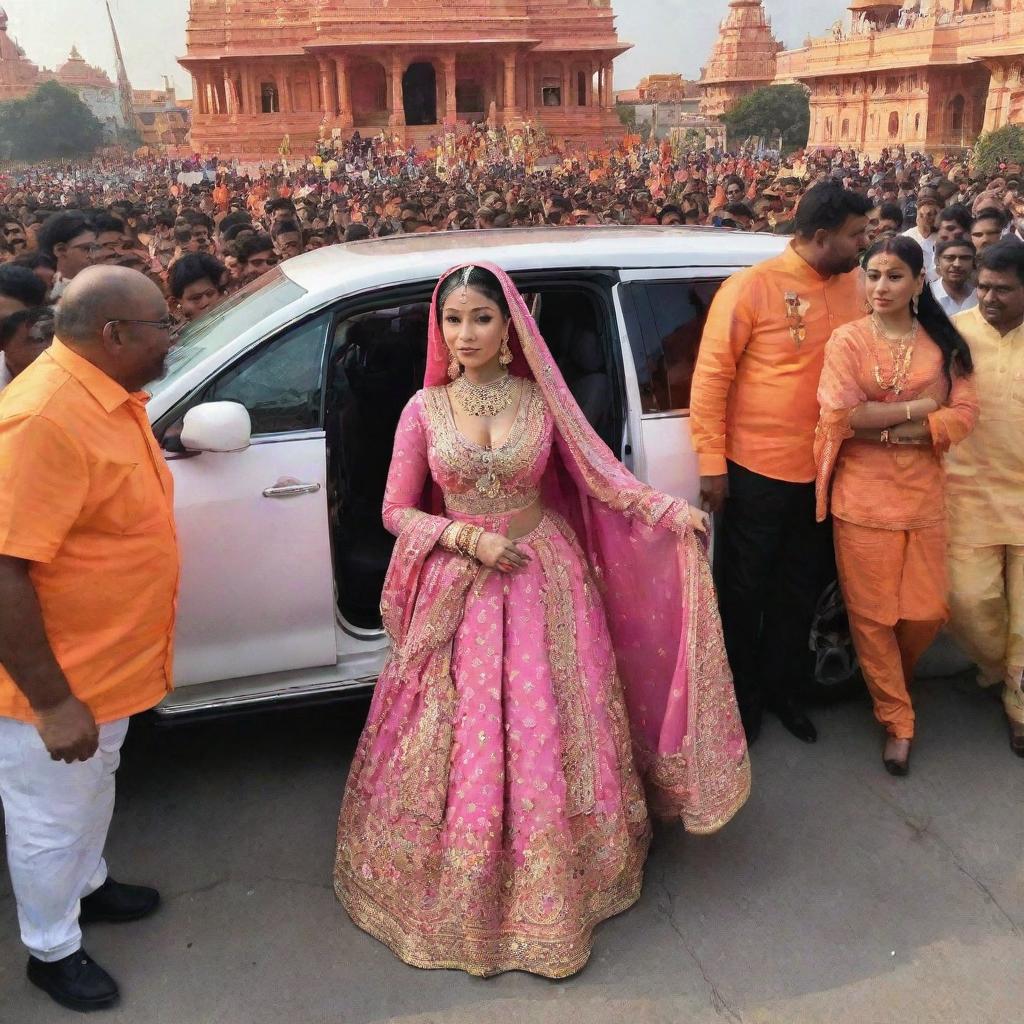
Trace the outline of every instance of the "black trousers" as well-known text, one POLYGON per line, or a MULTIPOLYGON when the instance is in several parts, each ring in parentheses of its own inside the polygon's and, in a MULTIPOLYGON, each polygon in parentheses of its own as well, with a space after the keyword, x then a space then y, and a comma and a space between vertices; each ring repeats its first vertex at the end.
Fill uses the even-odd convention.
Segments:
POLYGON ((814 665, 809 652, 809 637, 817 600, 834 569, 830 523, 815 523, 815 484, 797 484, 768 478, 731 462, 728 466, 729 490, 718 540, 717 573, 725 642, 734 677, 738 703, 744 720, 760 715, 764 708, 792 699, 814 665))

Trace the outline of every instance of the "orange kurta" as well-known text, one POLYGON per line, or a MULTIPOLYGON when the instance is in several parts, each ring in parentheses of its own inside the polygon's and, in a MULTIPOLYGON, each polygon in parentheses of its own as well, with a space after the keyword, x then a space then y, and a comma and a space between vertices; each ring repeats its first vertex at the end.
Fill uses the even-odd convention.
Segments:
POLYGON ((864 316, 864 297, 860 270, 830 278, 821 277, 791 246, 779 256, 730 277, 720 289, 710 309, 698 357, 691 398, 691 430, 702 476, 725 474, 727 459, 759 474, 782 481, 806 483, 815 480, 814 435, 819 412, 816 393, 823 363, 825 345, 835 328, 864 316), (788 315, 786 295, 794 295, 805 331, 802 342, 794 336, 794 321, 788 315))
MULTIPOLYGON (((0 555, 27 560, 50 644, 74 694, 88 705, 100 725, 153 707, 171 689, 174 613, 179 567, 173 512, 173 482, 149 425, 143 394, 130 394, 96 367, 55 339, 52 345, 0 395, 0 555)), ((31 706, 5 670, 0 666, 0 716, 34 722, 31 706)))

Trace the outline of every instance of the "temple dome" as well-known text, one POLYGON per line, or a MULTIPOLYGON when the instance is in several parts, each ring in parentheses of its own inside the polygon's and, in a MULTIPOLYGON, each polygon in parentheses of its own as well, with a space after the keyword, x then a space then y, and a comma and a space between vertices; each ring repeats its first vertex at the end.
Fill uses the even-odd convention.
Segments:
POLYGON ((77 46, 73 46, 68 59, 56 72, 56 79, 61 84, 70 88, 87 88, 110 89, 114 86, 108 75, 103 70, 88 64, 81 55, 77 46))

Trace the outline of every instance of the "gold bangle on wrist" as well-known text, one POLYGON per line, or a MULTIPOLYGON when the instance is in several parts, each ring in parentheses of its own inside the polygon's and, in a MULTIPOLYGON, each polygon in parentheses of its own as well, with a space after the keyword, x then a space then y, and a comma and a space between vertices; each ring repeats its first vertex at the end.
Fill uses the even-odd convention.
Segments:
POLYGON ((472 527, 473 531, 467 547, 467 555, 473 559, 477 559, 477 550, 481 539, 484 533, 483 529, 479 527, 472 527))

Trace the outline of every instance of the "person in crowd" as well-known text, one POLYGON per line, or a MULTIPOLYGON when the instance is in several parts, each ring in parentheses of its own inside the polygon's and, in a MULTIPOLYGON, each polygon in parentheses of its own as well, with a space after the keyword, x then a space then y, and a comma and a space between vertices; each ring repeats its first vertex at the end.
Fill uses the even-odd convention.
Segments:
POLYGON ((942 206, 935 190, 922 188, 917 194, 916 221, 914 227, 902 233, 919 244, 924 254, 925 268, 929 282, 936 280, 938 275, 935 265, 935 248, 937 241, 937 222, 942 206))
POLYGON ((280 261, 274 247, 274 243, 270 235, 265 233, 245 235, 235 243, 235 252, 238 262, 239 280, 245 282, 260 276, 277 265, 280 261))
POLYGON ((727 203, 720 213, 720 226, 746 231, 750 230, 755 217, 754 211, 745 203, 741 202, 727 203))
POLYGON ((986 207, 976 213, 972 222, 970 236, 979 257, 987 247, 1000 241, 1008 224, 1008 218, 1003 210, 995 207, 986 207))
POLYGON ((35 306, 29 309, 20 309, 0 319, 0 392, 14 379, 32 365, 38 355, 48 349, 53 338, 53 310, 48 306, 35 306))
POLYGON ((953 238, 938 242, 936 246, 936 266, 940 277, 930 285, 932 293, 945 314, 950 317, 978 304, 974 280, 976 253, 973 244, 968 237, 953 238))
POLYGON ((168 291, 174 302, 174 310, 184 322, 191 322, 218 304, 226 294, 228 271, 224 264, 206 252, 185 255, 173 265, 168 274, 168 291))
POLYGON ((47 295, 47 288, 41 279, 26 267, 17 266, 12 263, 0 266, 0 319, 26 309, 44 305, 47 295))
POLYGON ((956 316, 953 323, 971 347, 981 414, 976 431, 947 459, 951 625, 955 636, 978 665, 981 683, 1002 686, 1004 707, 1009 722, 1011 750, 1019 757, 1024 757, 1024 515, 1024 247, 1009 239, 987 247, 979 258, 978 305, 956 316))
POLYGON ((283 219, 274 221, 270 233, 274 243, 274 249, 280 261, 285 261, 299 255, 304 251, 302 229, 296 221, 283 219))
POLYGON ((50 256, 36 249, 27 252, 11 261, 11 266, 23 267, 32 271, 43 283, 48 295, 52 289, 56 276, 56 261, 50 256))
POLYGON ((0 320, 0 392, 31 364, 52 342, 54 331, 53 310, 46 306, 36 306, 9 314, 0 320))
POLYGON ((345 243, 364 240, 371 237, 370 230, 366 224, 358 223, 352 223, 346 228, 343 240, 345 243))
POLYGON ((132 252, 133 246, 127 234, 124 222, 106 213, 93 216, 91 223, 96 235, 93 263, 97 265, 116 264, 123 258, 132 252))
POLYGON ((952 204, 944 209, 939 216, 937 223, 937 244, 955 238, 970 239, 972 217, 968 208, 962 204, 952 204))
POLYGON ((866 226, 872 200, 830 182, 814 186, 803 197, 796 213, 796 236, 782 255, 734 275, 719 289, 708 315, 693 380, 690 423, 701 474, 701 497, 708 510, 723 517, 719 537, 721 607, 725 638, 748 742, 758 738, 764 707, 769 707, 792 734, 809 743, 817 740, 816 728, 799 705, 796 692, 827 556, 829 534, 815 523, 813 437, 819 410, 815 396, 826 340, 837 327, 861 317, 864 303, 857 256, 866 246, 866 226))
POLYGON ((54 259, 57 266, 57 272, 50 294, 51 301, 59 301, 68 284, 84 269, 91 266, 95 257, 96 234, 89 221, 82 212, 69 210, 54 214, 43 223, 38 235, 38 249, 54 259))
POLYGON ((57 339, 0 394, 0 791, 7 832, 7 857, 31 982, 67 1008, 89 1010, 111 1005, 119 998, 115 980, 82 948, 82 924, 133 921, 154 912, 160 899, 156 889, 117 882, 109 875, 103 852, 114 803, 114 776, 130 716, 153 707, 170 689, 175 606, 179 564, 174 525, 171 478, 150 427, 140 388, 163 373, 171 322, 160 289, 142 275, 119 267, 90 267, 74 275, 57 312, 57 339))
POLYGON ((894 203, 883 203, 879 209, 880 215, 878 229, 872 242, 887 238, 893 237, 902 231, 903 217, 900 207, 894 203))
POLYGON ((640 894, 653 817, 675 818, 696 833, 722 828, 743 804, 750 788, 749 763, 721 638, 711 576, 701 539, 708 525, 704 513, 636 481, 596 435, 572 396, 519 291, 497 266, 456 266, 441 277, 430 307, 426 379, 400 416, 386 489, 383 524, 398 538, 383 598, 385 626, 393 642, 347 782, 338 825, 334 889, 354 922, 414 966, 453 968, 484 976, 515 970, 561 979, 582 970, 591 953, 595 925, 633 905, 640 894))
POLYGON ((7 216, 0 221, 0 232, 2 232, 3 240, 14 256, 18 256, 24 253, 28 247, 28 240, 24 226, 18 218, 13 216, 7 216))
POLYGON ((917 663, 948 617, 943 455, 972 431, 978 413, 970 348, 942 311, 927 284, 922 248, 905 235, 874 243, 865 256, 866 292, 871 314, 835 330, 826 347, 818 394, 820 417, 815 444, 817 471, 817 518, 823 522, 831 505, 837 567, 855 649, 874 704, 875 717, 886 731, 882 762, 890 775, 907 775, 916 721, 909 690, 917 663))

